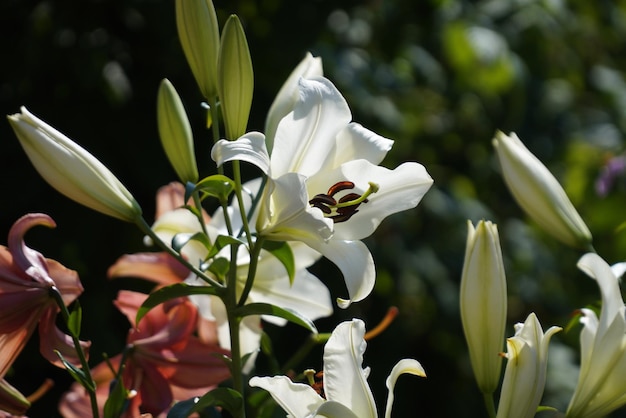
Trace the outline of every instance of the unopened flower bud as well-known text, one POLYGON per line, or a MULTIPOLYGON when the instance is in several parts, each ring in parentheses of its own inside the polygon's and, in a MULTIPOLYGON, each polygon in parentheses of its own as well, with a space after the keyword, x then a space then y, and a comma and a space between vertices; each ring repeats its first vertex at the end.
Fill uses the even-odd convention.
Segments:
POLYGON ((234 140, 243 135, 246 131, 252 100, 254 83, 252 64, 247 41, 242 25, 236 15, 231 15, 223 28, 218 65, 218 88, 227 139, 234 140))
POLYGON ((502 359, 499 355, 503 347, 507 308, 507 294, 506 281, 499 239, 496 225, 489 222, 480 221, 475 228, 468 220, 468 233, 463 271, 461 280, 460 301, 461 316, 463 327, 469 350, 472 367, 480 390, 486 394, 493 393, 497 388, 500 378, 502 359))
POLYGON ((505 182, 514 197, 523 210, 546 231, 564 243, 577 248, 590 249, 592 240, 590 231, 574 207, 559 183, 546 167, 529 151, 514 133, 508 136, 501 132, 497 132, 493 140, 493 144, 497 152, 505 182))
POLYGON ((163 147, 169 160, 183 184, 190 182, 195 183, 198 179, 198 171, 194 154, 194 148, 192 132, 186 113, 181 100, 172 84, 165 78, 161 83, 159 88, 157 102, 157 114, 158 128, 161 141, 163 147))
POLYGON ((189 65, 203 95, 211 103, 218 94, 217 81, 217 67, 219 48, 219 28, 215 10, 212 0, 176 0, 176 20, 179 39, 189 65))
POLYGON ((22 106, 21 113, 8 116, 9 121, 23 148, 37 171, 55 189, 69 198, 83 205, 107 215, 130 222, 136 221, 141 215, 142 211, 139 205, 131 194, 113 174, 96 158, 69 138, 32 114, 22 106))
POLYGON ((497 415, 498 418, 530 418, 534 417, 542 397, 545 385, 549 342, 552 336, 562 329, 553 325, 545 334, 535 314, 531 313, 523 324, 519 323, 515 325, 515 335, 507 340, 507 362, 497 415))

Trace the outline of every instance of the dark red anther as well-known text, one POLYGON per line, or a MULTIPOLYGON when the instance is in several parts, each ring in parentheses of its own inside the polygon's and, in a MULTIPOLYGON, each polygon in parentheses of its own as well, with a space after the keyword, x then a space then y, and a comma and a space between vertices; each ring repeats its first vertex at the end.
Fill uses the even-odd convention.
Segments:
POLYGON ((335 206, 337 203, 336 199, 328 195, 324 194, 316 194, 309 202, 309 204, 314 205, 317 203, 326 205, 335 206))
POLYGON ((352 182, 348 181, 340 181, 333 185, 328 189, 328 191, 327 195, 332 196, 333 196, 337 193, 343 190, 353 189, 356 185, 352 182))
POLYGON ((319 209, 326 214, 330 214, 332 212, 331 208, 330 208, 324 204, 318 201, 316 201, 312 200, 308 202, 312 205, 310 206, 312 206, 319 209))

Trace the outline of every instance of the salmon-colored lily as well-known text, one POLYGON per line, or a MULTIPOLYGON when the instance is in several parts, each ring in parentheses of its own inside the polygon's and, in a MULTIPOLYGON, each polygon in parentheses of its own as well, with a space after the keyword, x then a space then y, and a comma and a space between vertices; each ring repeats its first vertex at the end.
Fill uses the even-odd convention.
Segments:
MULTIPOLYGON (((64 367, 55 351, 59 351, 68 362, 79 363, 71 338, 60 331, 57 327, 55 321, 59 309, 52 292, 59 292, 67 306, 82 293, 83 288, 76 272, 66 268, 58 262, 45 258, 42 254, 24 245, 24 234, 35 225, 55 227, 54 221, 46 214, 27 214, 14 223, 8 235, 8 246, 0 246, 0 354, 0 379, 4 377, 10 366, 15 360, 38 325, 41 353, 47 360, 60 367, 64 367)), ((89 347, 89 343, 83 342, 83 351, 89 347)), ((7 409, 4 404, 0 404, 0 409, 7 409)))
MULTIPOLYGON (((129 406, 122 417, 135 417, 142 413, 149 413, 158 416, 168 409, 176 401, 203 395, 230 376, 229 368, 219 356, 230 354, 227 350, 221 349, 215 339, 211 341, 203 340, 194 335, 199 319, 196 308, 187 298, 178 298, 157 306, 146 314, 135 328, 130 331, 127 340, 125 367, 122 374, 124 385, 129 392, 129 406)), ((79 407, 88 404, 87 395, 82 387, 76 385, 65 396, 59 407, 66 418, 89 416, 89 409, 79 407)), ((120 291, 114 305, 134 324, 137 311, 146 298, 145 294, 129 291, 120 291)), ((102 364, 95 367, 93 373, 98 385, 97 393, 107 393, 111 381, 114 377, 107 364, 102 364)), ((117 367, 122 359, 121 354, 111 359, 111 364, 117 367)), ((101 409, 107 396, 100 396, 99 400, 101 409)))

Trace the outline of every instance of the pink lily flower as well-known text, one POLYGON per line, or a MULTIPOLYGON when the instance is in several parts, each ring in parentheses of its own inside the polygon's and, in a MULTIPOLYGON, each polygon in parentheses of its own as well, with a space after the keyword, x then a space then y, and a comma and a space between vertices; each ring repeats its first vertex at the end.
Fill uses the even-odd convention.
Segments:
MULTIPOLYGON (((55 322, 59 309, 51 292, 54 288, 60 293, 66 306, 71 303, 82 293, 83 288, 76 272, 65 267, 56 261, 46 258, 38 252, 26 246, 24 242, 24 235, 32 227, 38 225, 56 227, 55 222, 46 214, 27 214, 15 222, 8 235, 8 246, 0 246, 0 379, 2 379, 25 345, 37 326, 39 331, 41 354, 52 363, 60 367, 64 367, 54 350, 59 351, 68 362, 79 363, 71 338, 58 329, 55 322)), ((86 351, 91 343, 81 342, 82 347, 86 351)), ((0 404, 0 409, 7 409, 4 404, 0 404)))
MULTIPOLYGON (((122 377, 126 389, 130 390, 129 405, 123 416, 125 418, 138 417, 142 413, 149 413, 155 416, 165 413, 174 402, 203 395, 230 376, 229 368, 219 355, 229 355, 227 350, 221 349, 214 338, 212 342, 204 341, 195 335, 199 319, 196 307, 186 298, 179 298, 155 307, 144 316, 136 328, 131 329, 128 335, 126 361, 122 377)), ((81 386, 74 384, 71 391, 65 394, 60 406, 61 413, 67 418, 90 416, 89 403, 87 394, 81 386)), ((120 291, 114 305, 134 324, 137 311, 148 295, 130 291, 120 291)), ((114 376, 108 365, 103 363, 95 367, 93 371, 97 386, 98 401, 102 409, 106 400, 110 383, 114 376)), ((121 354, 111 359, 111 363, 117 368, 122 358, 121 354)))

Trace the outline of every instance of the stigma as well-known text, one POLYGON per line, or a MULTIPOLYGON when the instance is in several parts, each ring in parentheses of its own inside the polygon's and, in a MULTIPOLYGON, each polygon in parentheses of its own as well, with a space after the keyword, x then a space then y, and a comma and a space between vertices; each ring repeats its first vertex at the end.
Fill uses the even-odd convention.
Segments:
POLYGON ((349 220, 353 215, 357 213, 360 205, 368 202, 367 198, 370 194, 378 192, 379 187, 376 183, 369 182, 369 188, 361 195, 350 191, 339 198, 336 196, 341 192, 354 189, 355 183, 348 181, 340 181, 331 186, 328 190, 326 194, 316 194, 309 202, 310 205, 319 209, 323 212, 325 217, 332 219, 334 223, 345 222, 349 220))

